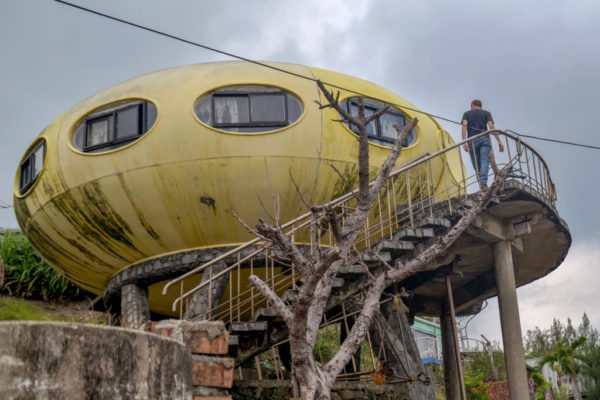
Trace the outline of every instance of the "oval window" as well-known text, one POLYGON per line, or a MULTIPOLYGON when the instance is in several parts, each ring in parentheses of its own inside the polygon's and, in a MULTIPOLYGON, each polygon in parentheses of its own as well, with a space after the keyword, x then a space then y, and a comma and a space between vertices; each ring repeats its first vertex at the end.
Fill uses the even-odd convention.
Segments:
POLYGON ((151 102, 140 100, 128 100, 111 104, 86 115, 76 127, 73 137, 73 145, 79 150, 90 153, 97 153, 112 150, 126 145, 136 140, 150 129, 156 120, 157 112, 156 107, 151 102))
MULTIPOLYGON (((395 124, 402 126, 407 125, 407 119, 405 115, 398 110, 390 107, 386 112, 374 120, 367 125, 368 140, 381 145, 391 146, 397 137, 397 132, 393 126, 395 124)), ((372 114, 383 108, 384 104, 375 100, 362 98, 364 108, 365 116, 372 114)), ((350 98, 340 104, 351 114, 358 115, 358 103, 357 98, 350 98)), ((407 147, 414 143, 416 138, 414 130, 412 130, 402 147, 407 147)), ((349 126, 353 132, 358 133, 356 126, 349 126)))
POLYGON ((222 88, 211 92, 199 98, 194 105, 195 114, 203 122, 215 128, 228 131, 248 133, 259 132, 266 132, 286 127, 299 119, 302 113, 302 105, 299 99, 293 95, 281 89, 265 86, 234 86, 222 88))
POLYGON ((46 152, 46 145, 45 140, 41 140, 39 143, 32 147, 32 148, 25 156, 20 166, 19 181, 19 193, 24 194, 35 182, 39 176, 43 168, 46 152))

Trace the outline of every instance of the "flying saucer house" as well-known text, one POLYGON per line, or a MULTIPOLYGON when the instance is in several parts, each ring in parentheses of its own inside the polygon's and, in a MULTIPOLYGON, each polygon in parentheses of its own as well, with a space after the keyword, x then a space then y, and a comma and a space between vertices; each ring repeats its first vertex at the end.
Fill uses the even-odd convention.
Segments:
MULTIPOLYGON (((14 189, 14 204, 19 224, 33 245, 52 266, 78 285, 102 296, 110 279, 131 266, 191 250, 227 248, 247 241, 252 237, 231 215, 233 209, 250 224, 266 214, 261 202, 270 204, 271 193, 278 193, 282 221, 290 220, 304 210, 291 176, 304 196, 315 204, 326 202, 346 192, 345 185, 331 165, 352 181, 357 169, 357 136, 332 109, 320 109, 316 101, 324 101, 315 79, 353 91, 341 90, 341 98, 350 111, 356 110, 356 93, 364 94, 367 113, 380 109, 383 101, 400 106, 391 108, 369 126, 371 163, 374 170, 383 162, 396 135, 393 124, 402 125, 415 116, 415 107, 400 97, 376 85, 347 75, 301 65, 273 64, 276 70, 244 62, 217 62, 168 69, 148 74, 116 85, 87 98, 58 117, 42 132, 25 153, 16 174, 14 189), (284 69, 307 79, 281 72, 277 68, 284 69)), ((419 115, 420 122, 411 134, 399 160, 398 165, 453 144, 452 139, 433 118, 419 115)), ((155 281, 149 287, 150 310, 170 315, 172 297, 159 295, 163 282, 155 281)), ((445 159, 450 168, 433 171, 438 182, 457 182, 462 171, 460 159, 451 155, 445 159)))

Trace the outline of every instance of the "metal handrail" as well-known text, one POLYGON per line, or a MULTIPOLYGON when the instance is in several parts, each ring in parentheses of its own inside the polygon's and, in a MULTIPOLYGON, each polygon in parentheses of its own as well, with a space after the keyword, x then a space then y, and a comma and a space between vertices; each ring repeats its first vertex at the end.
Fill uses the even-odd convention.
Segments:
MULTIPOLYGON (((408 208, 412 225, 412 215, 414 207, 421 207, 421 211, 426 207, 430 209, 434 204, 429 200, 433 197, 429 187, 434 187, 429 180, 427 164, 431 170, 430 161, 451 151, 458 149, 462 146, 484 136, 492 134, 505 136, 507 151, 509 160, 514 159, 510 152, 509 138, 515 141, 516 149, 516 156, 521 168, 524 163, 527 168, 527 176, 523 175, 523 179, 529 179, 529 185, 540 189, 539 193, 545 196, 554 208, 556 199, 554 185, 550 177, 546 163, 537 152, 524 142, 517 136, 498 129, 494 129, 478 134, 460 142, 444 148, 432 154, 424 154, 395 170, 391 173, 388 181, 417 167, 417 175, 421 165, 425 166, 427 178, 427 193, 423 200, 423 193, 420 192, 421 201, 411 204, 410 180, 408 174, 405 175, 408 201, 408 208), (532 153, 531 161, 526 151, 526 161, 521 160, 522 147, 526 149, 532 153), (535 175, 532 182, 532 175, 530 167, 532 167, 535 175)), ((167 293, 168 288, 174 284, 178 283, 182 284, 184 279, 201 272, 218 262, 241 252, 243 250, 262 242, 261 238, 257 237, 170 281, 163 287, 163 295, 167 293)), ((246 256, 229 267, 183 294, 183 287, 181 294, 173 303, 173 311, 181 301, 202 288, 212 284, 212 281, 232 272, 235 268, 239 268, 241 263, 251 259, 269 248, 270 244, 264 244, 246 256)), ((311 213, 308 212, 282 225, 282 229, 292 228, 285 234, 292 235, 309 226, 311 213)), ((448 205, 452 207, 449 198, 466 191, 467 183, 463 170, 463 180, 453 185, 446 182, 448 193, 448 205), (450 191, 451 187, 456 187, 456 191, 450 191)), ((384 231, 384 220, 379 221, 380 227, 365 226, 364 243, 368 247, 370 239, 373 235, 384 231)), ((329 202, 325 205, 332 207, 339 206, 354 197, 359 190, 356 189, 329 202)), ((385 221, 385 229, 391 228, 393 221, 385 221)), ((398 215, 394 224, 398 224, 398 215)), ((462 156, 460 152, 459 156, 462 161, 462 156)))

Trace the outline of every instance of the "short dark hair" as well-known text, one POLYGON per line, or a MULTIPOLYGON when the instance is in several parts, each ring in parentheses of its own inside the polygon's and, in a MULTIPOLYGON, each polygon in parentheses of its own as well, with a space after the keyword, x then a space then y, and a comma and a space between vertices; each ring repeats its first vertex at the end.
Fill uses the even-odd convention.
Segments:
POLYGON ((476 99, 471 102, 472 107, 473 106, 475 106, 480 108, 482 107, 482 103, 481 100, 477 99, 476 99))

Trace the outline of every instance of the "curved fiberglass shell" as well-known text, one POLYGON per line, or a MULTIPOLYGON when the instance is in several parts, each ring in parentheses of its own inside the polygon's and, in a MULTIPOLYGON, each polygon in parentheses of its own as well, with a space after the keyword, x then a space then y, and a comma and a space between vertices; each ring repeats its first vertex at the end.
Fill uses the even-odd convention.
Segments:
MULTIPOLYGON (((233 209, 250 225, 266 214, 257 198, 270 205, 269 182, 280 198, 281 221, 289 220, 305 212, 290 178, 291 173, 305 197, 317 205, 342 195, 344 185, 329 164, 351 177, 357 170, 358 148, 355 134, 342 123, 333 108, 320 110, 314 100, 324 101, 315 82, 246 62, 217 62, 167 69, 137 77, 104 90, 82 101, 55 119, 40 135, 46 144, 44 165, 30 188, 22 195, 19 190, 20 168, 15 179, 14 202, 18 222, 32 244, 51 265, 77 284, 94 293, 101 294, 108 280, 118 272, 141 261, 185 250, 231 246, 248 241, 252 236, 230 215, 233 209), (285 126, 263 132, 234 132, 211 126, 198 118, 194 107, 199 98, 221 88, 238 86, 269 87, 290 95, 301 103, 300 116, 285 126), (111 104, 125 104, 130 101, 152 104, 156 109, 152 121, 132 142, 87 153, 74 143, 75 130, 98 110, 111 110, 111 104)), ((339 73, 298 65, 272 64, 300 75, 350 89, 380 100, 415 109, 404 99, 372 83, 339 73)), ((398 166, 426 153, 434 153, 453 141, 432 118, 401 110, 408 118, 419 117, 414 142, 402 151, 398 166)), ((115 114, 111 123, 88 122, 90 140, 99 140, 128 115, 115 114)), ((371 144, 370 162, 375 171, 389 152, 389 146, 371 144)), ((451 172, 444 178, 440 167, 435 176, 455 182, 462 169, 459 159, 450 157, 451 172)), ((154 298, 151 291, 150 305, 153 310, 169 309, 164 299, 154 298)), ((342 91, 340 99, 356 97, 353 93, 342 91)))

